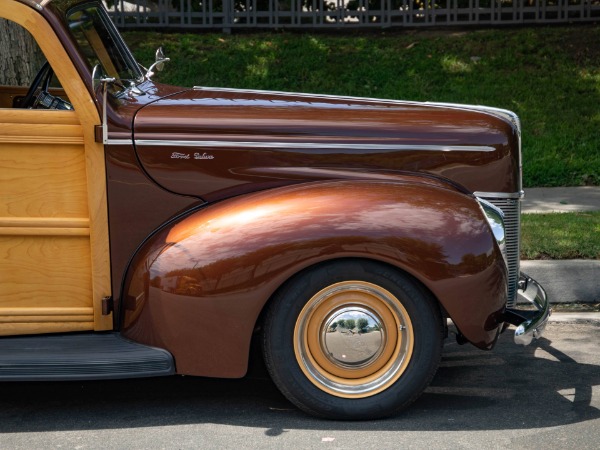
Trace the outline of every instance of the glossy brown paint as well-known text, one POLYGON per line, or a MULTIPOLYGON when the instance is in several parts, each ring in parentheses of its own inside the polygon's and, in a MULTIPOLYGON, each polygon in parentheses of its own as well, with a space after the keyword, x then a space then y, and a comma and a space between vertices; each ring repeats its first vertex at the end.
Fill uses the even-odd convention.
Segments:
POLYGON ((503 310, 506 299, 506 269, 480 208, 472 197, 453 190, 407 180, 403 182, 349 181, 321 182, 274 189, 227 200, 203 208, 154 235, 136 256, 127 279, 123 334, 132 340, 167 349, 175 356, 178 373, 222 377, 239 377, 245 374, 251 336, 262 308, 275 291, 288 279, 306 267, 338 258, 364 258, 382 261, 410 273, 435 295, 467 338, 480 348, 490 348, 495 341, 499 328, 496 318, 503 310))
POLYGON ((156 83, 150 80, 146 80, 137 86, 143 94, 124 98, 117 98, 109 96, 107 112, 108 139, 132 139, 133 135, 133 123, 135 115, 141 108, 159 100, 181 92, 184 88, 156 83))
MULTIPOLYGON (((202 204, 201 200, 171 193, 158 186, 147 177, 139 165, 132 146, 120 145, 110 145, 105 148, 106 154, 107 181, 111 258, 113 296, 115 303, 115 311, 119 312, 120 296, 124 274, 129 262, 137 249, 152 232, 171 218, 186 210, 202 204)), ((115 313, 115 321, 120 320, 115 313)))
POLYGON ((246 192, 301 181, 332 179, 331 169, 345 171, 348 178, 351 171, 366 173, 371 171, 427 173, 452 180, 471 192, 477 191, 513 193, 520 191, 518 137, 516 128, 507 121, 486 112, 423 104, 230 90, 211 90, 207 88, 179 93, 145 107, 136 115, 134 128, 136 140, 205 141, 204 145, 182 147, 175 145, 152 146, 137 142, 136 147, 141 163, 155 181, 171 191, 200 196, 209 202, 246 192), (440 146, 467 147, 474 151, 459 150, 441 151, 423 150, 423 146, 440 146), (401 150, 368 148, 380 144, 388 146, 404 146, 401 150), (257 143, 254 148, 243 148, 247 142, 257 143), (274 143, 283 144, 283 148, 271 148, 274 143), (352 148, 331 148, 339 144, 352 148), (194 159, 195 153, 204 159, 194 159))

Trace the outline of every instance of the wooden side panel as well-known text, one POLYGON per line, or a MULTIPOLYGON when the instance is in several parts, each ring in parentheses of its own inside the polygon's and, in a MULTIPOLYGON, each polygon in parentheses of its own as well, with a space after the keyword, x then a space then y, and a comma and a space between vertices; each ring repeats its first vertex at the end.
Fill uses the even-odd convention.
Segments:
POLYGON ((0 335, 48 332, 55 331, 76 331, 93 329, 92 287, 89 237, 53 236, 0 236, 0 273, 2 273, 2 291, 0 295, 0 335))
MULTIPOLYGON (((0 0, 0 15, 25 27, 33 36, 58 77, 75 111, 53 111, 0 109, 0 253, 11 248, 10 258, 16 263, 10 264, 11 280, 5 285, 4 268, 0 269, 0 334, 17 334, 112 329, 112 315, 101 315, 102 298, 111 294, 104 146, 95 142, 94 127, 101 124, 95 104, 80 76, 51 27, 34 9, 10 0, 0 0), (32 267, 41 263, 39 271, 48 270, 48 276, 38 282, 31 279, 32 267), (29 299, 12 295, 18 286, 26 291, 26 285, 31 287, 29 299), (49 266, 39 261, 49 257, 49 266), (62 269, 72 271, 66 277, 62 269), (63 295, 53 295, 62 288, 63 295), (54 256, 60 263, 52 265, 54 256)), ((7 98, 16 94, 4 89, 2 97, 7 98)))
POLYGON ((0 315, 4 308, 41 308, 68 308, 91 307, 91 264, 89 244, 89 238, 85 236, 0 236, 0 273, 2 273, 2 292, 0 296, 0 315))
MULTIPOLYGON (((0 144, 0 190, 3 199, 0 205, 0 221, 5 217, 88 218, 88 211, 85 157, 83 145, 56 145, 49 148, 42 144, 0 144)), ((4 124, 0 124, 0 133, 4 124)))
POLYGON ((85 150, 82 129, 75 112, 0 110, 0 335, 94 330, 92 263, 85 150))

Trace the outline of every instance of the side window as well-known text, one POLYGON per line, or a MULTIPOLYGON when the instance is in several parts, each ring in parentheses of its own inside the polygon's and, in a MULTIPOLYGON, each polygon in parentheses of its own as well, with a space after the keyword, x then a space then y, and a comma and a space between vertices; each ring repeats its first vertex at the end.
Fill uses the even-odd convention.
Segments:
POLYGON ((50 109, 63 110, 73 109, 65 93, 34 39, 29 32, 16 23, 0 18, 0 90, 0 108, 50 109))

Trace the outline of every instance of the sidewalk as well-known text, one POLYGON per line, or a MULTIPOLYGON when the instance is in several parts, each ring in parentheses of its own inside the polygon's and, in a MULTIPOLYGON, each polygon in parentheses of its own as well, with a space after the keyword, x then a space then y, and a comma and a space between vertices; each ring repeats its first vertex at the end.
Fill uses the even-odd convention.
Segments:
POLYGON ((571 212, 596 211, 600 210, 600 187, 594 186, 585 186, 581 187, 535 188, 529 188, 525 189, 525 197, 521 205, 523 213, 571 212))
MULTIPOLYGON (((521 265, 521 270, 542 284, 547 292, 551 303, 600 303, 600 260, 522 260, 521 265)), ((538 213, 598 211, 600 207, 600 187, 584 186, 586 187, 531 188, 525 189, 525 197, 521 205, 523 214, 538 213)))
POLYGON ((552 322, 582 323, 593 322, 600 322, 600 313, 592 312, 580 313, 560 312, 558 313, 553 313, 550 317, 549 321, 552 322))

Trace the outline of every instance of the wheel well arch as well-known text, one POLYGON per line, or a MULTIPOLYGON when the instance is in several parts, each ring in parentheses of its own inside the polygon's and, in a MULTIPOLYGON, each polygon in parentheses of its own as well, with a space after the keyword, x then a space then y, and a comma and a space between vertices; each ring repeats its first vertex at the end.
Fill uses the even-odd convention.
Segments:
POLYGON ((294 281, 300 278, 305 274, 311 271, 321 269, 325 270, 329 266, 336 264, 339 262, 366 261, 388 268, 407 277, 426 295, 433 299, 440 309, 440 313, 443 318, 447 318, 448 314, 443 305, 434 293, 417 277, 409 270, 398 265, 376 258, 364 256, 348 256, 346 257, 337 257, 317 262, 304 267, 293 274, 281 283, 269 297, 265 302, 255 322, 255 334, 261 331, 264 326, 264 322, 270 306, 278 295, 287 287, 294 283, 294 281))

